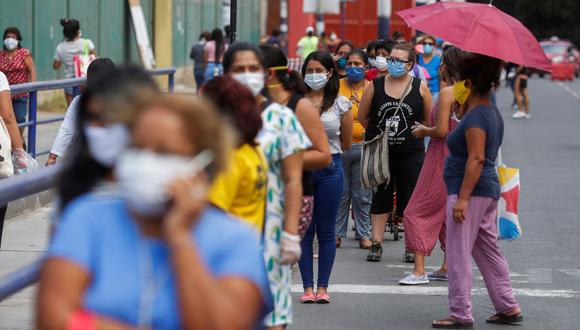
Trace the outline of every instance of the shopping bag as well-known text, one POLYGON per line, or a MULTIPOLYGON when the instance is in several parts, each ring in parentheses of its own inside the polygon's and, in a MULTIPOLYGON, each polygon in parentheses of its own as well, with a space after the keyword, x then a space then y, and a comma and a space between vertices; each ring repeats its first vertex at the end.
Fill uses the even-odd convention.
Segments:
POLYGON ((499 239, 508 240, 514 240, 518 238, 522 235, 522 230, 519 222, 518 211, 520 184, 519 168, 509 168, 502 164, 497 168, 500 185, 501 194, 498 205, 498 214, 497 219, 498 235, 499 239))
POLYGON ((12 155, 11 140, 9 135, 8 130, 4 122, 0 116, 0 178, 10 177, 14 175, 14 167, 12 161, 12 155))
POLYGON ((73 58, 75 77, 79 78, 87 76, 86 75, 89 64, 95 59, 95 56, 90 54, 89 45, 89 41, 83 38, 83 53, 80 55, 75 55, 73 58))

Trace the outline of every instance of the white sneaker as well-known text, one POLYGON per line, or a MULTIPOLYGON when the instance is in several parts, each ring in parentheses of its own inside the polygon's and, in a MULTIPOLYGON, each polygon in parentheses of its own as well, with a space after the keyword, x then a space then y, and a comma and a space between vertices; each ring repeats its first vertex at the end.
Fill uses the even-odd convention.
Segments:
POLYGON ((517 119, 524 118, 526 116, 525 112, 521 111, 518 111, 513 114, 512 118, 517 119))
POLYGON ((420 275, 422 276, 417 276, 412 273, 411 273, 403 279, 398 282, 401 285, 421 285, 428 284, 430 283, 427 275, 426 274, 420 275))

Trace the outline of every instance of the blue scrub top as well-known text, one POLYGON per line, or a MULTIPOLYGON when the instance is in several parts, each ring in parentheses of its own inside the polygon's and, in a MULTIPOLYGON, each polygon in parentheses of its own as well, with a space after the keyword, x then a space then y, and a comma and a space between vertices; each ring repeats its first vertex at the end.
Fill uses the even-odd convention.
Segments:
POLYGON ((428 81, 428 87, 432 94, 436 94, 439 93, 439 78, 438 73, 441 62, 441 57, 437 55, 434 55, 429 63, 425 63, 423 59, 423 54, 419 54, 419 65, 425 68, 431 77, 428 81))
MULTIPOLYGON (((88 195, 77 199, 66 208, 63 214, 61 223, 51 243, 48 257, 57 257, 66 259, 86 269, 91 275, 91 283, 84 295, 84 307, 91 311, 134 326, 138 325, 141 296, 152 273, 159 280, 149 282, 157 284, 150 307, 153 313, 145 313, 151 320, 150 329, 177 329, 181 328, 176 288, 171 271, 169 251, 164 242, 158 239, 147 238, 141 235, 135 222, 128 213, 124 201, 119 198, 88 195), (143 268, 145 258, 149 267, 143 268), (144 269, 154 269, 149 274, 144 269)), ((208 270, 216 277, 237 276, 245 278, 254 283, 261 291, 264 303, 263 316, 272 310, 272 300, 262 254, 259 245, 259 237, 251 228, 221 211, 212 207, 208 207, 193 228, 191 234, 198 251, 208 270)))

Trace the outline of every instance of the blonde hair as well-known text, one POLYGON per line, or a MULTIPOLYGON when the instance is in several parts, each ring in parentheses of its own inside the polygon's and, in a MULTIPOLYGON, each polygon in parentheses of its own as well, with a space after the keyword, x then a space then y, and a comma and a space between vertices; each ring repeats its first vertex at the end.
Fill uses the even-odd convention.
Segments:
POLYGON ((149 99, 148 102, 142 103, 137 112, 135 119, 132 124, 138 119, 140 114, 154 107, 159 107, 167 110, 178 116, 183 124, 188 140, 192 141, 200 150, 207 150, 212 151, 214 155, 214 159, 212 163, 208 168, 211 177, 226 168, 228 156, 232 148, 234 139, 231 133, 233 131, 229 125, 219 118, 219 116, 213 105, 209 102, 205 101, 202 97, 192 96, 182 96, 158 94, 154 99, 149 99))

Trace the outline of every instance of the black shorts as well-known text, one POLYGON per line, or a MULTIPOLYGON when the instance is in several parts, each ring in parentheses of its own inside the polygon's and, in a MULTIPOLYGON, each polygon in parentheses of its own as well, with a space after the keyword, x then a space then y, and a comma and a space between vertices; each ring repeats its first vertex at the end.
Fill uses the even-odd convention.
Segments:
POLYGON ((383 214, 392 212, 393 208, 393 194, 396 190, 396 212, 399 217, 402 217, 405 209, 411 197, 419 177, 423 164, 425 153, 421 151, 413 153, 389 153, 389 164, 391 179, 389 184, 380 186, 375 189, 374 188, 370 213, 373 214, 383 214))
POLYGON ((520 79, 520 83, 519 85, 520 89, 524 89, 527 88, 528 84, 528 79, 520 79))

